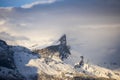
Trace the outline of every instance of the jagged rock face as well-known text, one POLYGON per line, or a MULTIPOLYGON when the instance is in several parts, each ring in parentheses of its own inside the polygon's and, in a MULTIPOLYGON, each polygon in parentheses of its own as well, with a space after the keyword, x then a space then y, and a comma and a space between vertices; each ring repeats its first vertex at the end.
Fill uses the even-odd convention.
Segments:
POLYGON ((7 45, 5 41, 0 40, 0 66, 9 68, 14 69, 15 67, 13 57, 13 51, 11 51, 9 46, 7 45))
POLYGON ((12 46, 7 45, 7 43, 5 41, 1 40, 0 41, 0 80, 24 80, 24 79, 21 75, 21 73, 20 75, 18 71, 17 73, 16 64, 15 66, 13 55, 14 53, 11 49, 12 46))
POLYGON ((62 59, 62 60, 66 58, 71 54, 69 49, 70 49, 68 45, 67 47, 66 35, 63 35, 59 40, 60 44, 59 45, 55 45, 49 46, 43 49, 38 50, 40 49, 36 50, 34 50, 34 52, 42 54, 41 55, 41 57, 46 57, 51 56, 51 58, 54 54, 59 53, 58 57, 62 59))

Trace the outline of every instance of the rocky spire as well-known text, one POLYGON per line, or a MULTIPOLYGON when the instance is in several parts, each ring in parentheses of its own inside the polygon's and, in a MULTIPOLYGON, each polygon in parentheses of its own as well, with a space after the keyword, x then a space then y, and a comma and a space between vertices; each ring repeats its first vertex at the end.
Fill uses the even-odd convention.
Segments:
POLYGON ((56 53, 59 53, 59 58, 63 59, 61 60, 65 59, 71 54, 69 48, 70 50, 70 46, 67 45, 66 37, 65 33, 58 41, 60 41, 60 44, 58 45, 52 45, 45 48, 39 50, 38 48, 38 50, 34 50, 34 52, 42 54, 41 55, 41 57, 48 57, 49 55, 52 56, 56 53))
POLYGON ((64 34, 59 40, 61 45, 66 45, 67 43, 66 39, 66 35, 64 34))

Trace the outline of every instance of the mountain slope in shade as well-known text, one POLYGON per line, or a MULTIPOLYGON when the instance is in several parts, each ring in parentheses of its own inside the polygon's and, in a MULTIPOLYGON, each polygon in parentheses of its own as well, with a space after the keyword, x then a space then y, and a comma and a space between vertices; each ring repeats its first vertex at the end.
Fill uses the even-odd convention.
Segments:
POLYGON ((18 79, 20 80, 24 80, 24 78, 18 71, 14 62, 14 56, 13 58, 14 53, 11 49, 11 46, 7 45, 7 43, 5 41, 1 40, 0 41, 0 80, 18 80, 18 79))

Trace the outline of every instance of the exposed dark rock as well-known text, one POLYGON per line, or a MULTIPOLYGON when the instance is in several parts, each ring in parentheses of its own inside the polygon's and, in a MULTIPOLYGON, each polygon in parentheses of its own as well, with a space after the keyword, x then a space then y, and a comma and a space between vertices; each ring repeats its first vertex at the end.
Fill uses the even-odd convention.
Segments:
POLYGON ((1 40, 0 41, 0 80, 24 80, 24 76, 23 78, 22 76, 18 71, 17 73, 16 65, 15 65, 13 56, 14 52, 11 50, 11 46, 7 45, 7 43, 5 41, 1 40))
POLYGON ((15 67, 13 56, 13 52, 14 51, 10 50, 10 46, 7 45, 5 41, 0 40, 0 66, 9 68, 14 69, 15 67))
POLYGON ((46 48, 34 50, 33 52, 40 53, 41 55, 41 57, 46 57, 51 56, 51 58, 54 54, 59 53, 59 55, 58 55, 62 60, 67 58, 71 53, 70 52, 70 48, 67 44, 66 37, 66 35, 63 35, 58 41, 61 43, 58 45, 54 45, 46 47, 46 48))

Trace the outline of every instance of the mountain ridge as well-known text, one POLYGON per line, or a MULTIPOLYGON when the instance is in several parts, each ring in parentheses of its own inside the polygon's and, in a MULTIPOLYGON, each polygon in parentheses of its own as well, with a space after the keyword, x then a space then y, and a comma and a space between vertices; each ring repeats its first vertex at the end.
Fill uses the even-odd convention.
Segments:
MULTIPOLYGON (((64 53, 66 49, 70 50, 70 49, 67 45, 66 36, 64 35, 62 36, 63 40, 61 42, 61 38, 59 39, 60 43, 61 44, 49 46, 43 49, 46 51, 46 48, 51 50, 45 53, 46 54, 50 54, 50 57, 49 55, 43 56, 44 55, 43 53, 40 52, 40 53, 33 51, 25 47, 21 46, 13 46, 7 45, 5 41, 1 40, 0 41, 0 55, 2 55, 1 51, 9 51, 9 50, 13 52, 11 53, 9 52, 5 54, 12 54, 13 54, 10 59, 12 61, 11 65, 12 64, 15 66, 12 68, 8 66, 6 66, 0 65, 0 78, 3 80, 39 80, 64 80, 62 79, 71 80, 107 80, 112 80, 117 79, 115 80, 120 80, 119 76, 120 74, 116 72, 116 73, 111 70, 107 69, 97 66, 91 64, 87 64, 85 63, 82 67, 75 69, 73 65, 72 67, 70 64, 64 62, 64 59, 67 59, 71 53, 67 53, 67 51, 64 56, 64 53), (51 58, 51 53, 52 54, 53 54, 52 56, 51 58), (64 57, 61 57, 62 55, 64 57), (105 72, 105 73, 102 72, 106 71, 105 72), (57 46, 57 50, 56 48, 57 46), (54 53, 52 53, 53 51, 54 53), (2 49, 3 47, 3 50, 2 49), (5 49, 7 50, 4 50, 5 49), (61 53, 61 56, 60 55, 61 53)), ((9 62, 9 60, 7 59, 11 56, 7 56, 5 55, 5 60, 8 60, 7 62, 9 62)), ((2 62, 1 58, 0 61, 2 62)))

